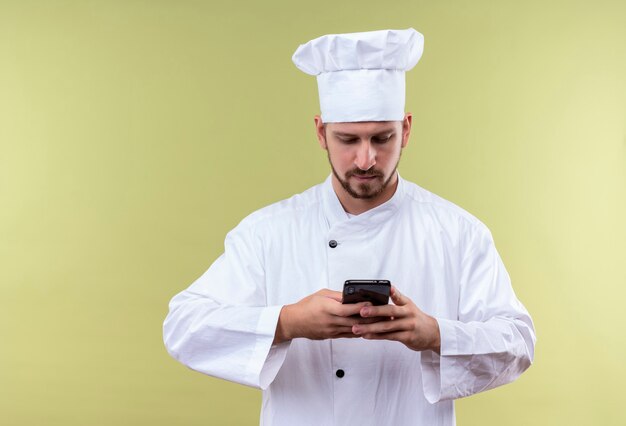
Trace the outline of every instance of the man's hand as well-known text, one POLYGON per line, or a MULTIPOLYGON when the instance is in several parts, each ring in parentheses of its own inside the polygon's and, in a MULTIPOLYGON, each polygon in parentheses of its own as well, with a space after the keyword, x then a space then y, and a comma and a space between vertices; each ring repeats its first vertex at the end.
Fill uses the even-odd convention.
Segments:
POLYGON ((374 306, 362 307, 359 314, 364 318, 379 317, 386 317, 386 320, 368 324, 357 324, 352 327, 353 333, 366 339, 382 339, 399 341, 411 349, 418 351, 430 349, 440 354, 440 336, 439 327, 436 319, 424 313, 407 297, 401 294, 393 285, 391 291, 391 299, 395 305, 374 306))
MULTIPOLYGON (((342 292, 326 289, 322 289, 313 294, 306 297, 294 304, 284 306, 280 314, 274 340, 274 344, 300 337, 315 340, 332 338, 357 337, 352 331, 352 327, 356 324, 363 323, 364 319, 359 316, 360 310, 364 307, 372 305, 368 302, 353 304, 341 304, 342 292)), ((378 318, 369 318, 366 322, 378 321, 378 318)))

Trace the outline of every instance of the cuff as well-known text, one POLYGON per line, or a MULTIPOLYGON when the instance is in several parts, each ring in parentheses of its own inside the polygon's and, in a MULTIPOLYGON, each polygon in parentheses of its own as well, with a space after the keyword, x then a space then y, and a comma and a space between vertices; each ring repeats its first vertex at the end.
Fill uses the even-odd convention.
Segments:
POLYGON ((429 403, 433 404, 442 400, 442 387, 444 387, 444 378, 450 371, 452 367, 453 359, 445 356, 457 353, 457 342, 454 321, 442 318, 436 318, 439 326, 441 340, 440 341, 440 355, 433 351, 427 350, 421 352, 421 368, 424 394, 426 399, 429 403))
POLYGON ((248 371, 252 378, 253 376, 258 387, 264 390, 271 384, 283 363, 290 345, 290 341, 281 343, 276 345, 272 344, 274 339, 279 316, 283 305, 266 307, 260 315, 256 331, 257 339, 253 355, 248 366, 248 371))

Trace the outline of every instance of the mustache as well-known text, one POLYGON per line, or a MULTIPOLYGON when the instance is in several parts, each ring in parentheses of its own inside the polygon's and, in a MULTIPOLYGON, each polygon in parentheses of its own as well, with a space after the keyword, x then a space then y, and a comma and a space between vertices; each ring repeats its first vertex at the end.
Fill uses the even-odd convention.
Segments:
POLYGON ((372 169, 365 171, 362 170, 357 168, 349 171, 346 173, 346 177, 350 177, 354 175, 358 176, 369 177, 382 177, 383 175, 380 171, 373 169, 372 169))

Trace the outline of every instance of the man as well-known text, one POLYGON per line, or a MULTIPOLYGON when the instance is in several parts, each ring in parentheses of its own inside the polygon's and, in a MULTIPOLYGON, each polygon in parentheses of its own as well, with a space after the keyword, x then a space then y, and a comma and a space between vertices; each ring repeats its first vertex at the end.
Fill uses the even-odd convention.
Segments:
POLYGON ((225 251, 197 281, 173 298, 164 325, 164 342, 170 354, 189 367, 203 373, 263 389, 262 425, 454 425, 454 400, 513 381, 533 362, 535 338, 532 320, 512 290, 510 280, 487 227, 467 211, 400 177, 397 168, 402 149, 408 145, 413 115, 404 112, 404 74, 420 60, 424 37, 413 29, 327 35, 300 46, 292 59, 301 70, 317 76, 322 115, 314 118, 320 146, 327 151, 332 172, 325 182, 251 214, 226 236, 225 251), (341 304, 341 287, 347 279, 384 279, 393 282, 390 305, 341 304))

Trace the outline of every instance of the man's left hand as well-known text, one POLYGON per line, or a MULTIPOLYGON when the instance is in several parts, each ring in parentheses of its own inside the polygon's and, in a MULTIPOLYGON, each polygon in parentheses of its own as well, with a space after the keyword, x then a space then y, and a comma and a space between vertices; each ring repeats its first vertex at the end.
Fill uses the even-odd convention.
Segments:
POLYGON ((409 348, 417 351, 430 350, 440 353, 440 333, 438 324, 435 318, 424 313, 407 297, 402 294, 392 285, 390 295, 394 304, 379 306, 369 306, 361 308, 360 313, 362 318, 379 317, 386 318, 381 321, 369 324, 357 324, 352 327, 352 332, 366 339, 379 340, 392 340, 401 342, 409 348))

